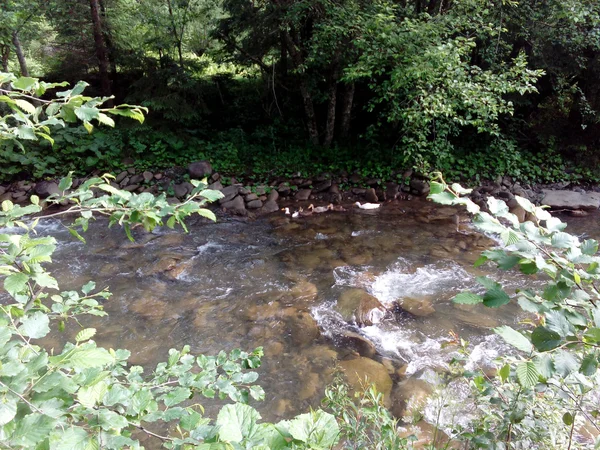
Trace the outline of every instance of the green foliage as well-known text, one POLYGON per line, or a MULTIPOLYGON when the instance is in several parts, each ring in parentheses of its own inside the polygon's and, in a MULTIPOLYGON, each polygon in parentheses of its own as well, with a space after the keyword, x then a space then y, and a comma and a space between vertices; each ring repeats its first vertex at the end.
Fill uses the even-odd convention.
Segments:
MULTIPOLYGON (((563 231, 566 225, 543 208, 534 205, 524 198, 516 197, 519 204, 533 219, 520 224, 503 201, 488 198, 488 212, 482 211, 464 195, 470 193, 456 184, 448 186, 438 173, 432 181, 430 198, 439 203, 466 206, 474 215, 474 224, 479 230, 499 235, 503 243, 501 248, 485 251, 476 264, 490 262, 505 270, 519 270, 526 274, 541 274, 546 281, 543 288, 517 290, 516 301, 525 312, 536 314, 527 321, 530 326, 519 331, 507 326, 496 328, 496 333, 517 350, 515 354, 501 357, 498 362, 498 377, 472 375, 476 401, 481 413, 479 420, 458 436, 477 444, 477 448, 497 448, 497 442, 503 442, 503 448, 536 444, 549 448, 571 448, 577 445, 574 432, 584 425, 596 427, 597 410, 592 393, 598 389, 598 345, 600 339, 597 304, 600 296, 595 284, 600 278, 598 244, 593 238, 584 241, 563 231)), ((460 294, 453 300, 458 303, 478 304, 494 307, 513 301, 497 283, 481 277, 477 281, 487 289, 483 297, 468 292, 460 294)))

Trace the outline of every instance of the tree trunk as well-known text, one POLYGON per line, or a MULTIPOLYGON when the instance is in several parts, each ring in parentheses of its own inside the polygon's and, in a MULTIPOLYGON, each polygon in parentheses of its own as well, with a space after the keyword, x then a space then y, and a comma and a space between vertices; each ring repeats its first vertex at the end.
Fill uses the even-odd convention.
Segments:
POLYGON ((325 133, 323 144, 326 148, 330 147, 334 137, 335 129, 337 95, 338 82, 340 69, 339 60, 339 54, 336 54, 333 59, 333 65, 328 92, 329 100, 327 111, 327 117, 325 133))
POLYGON ((184 67, 182 49, 182 38, 178 34, 171 2, 171 0, 167 0, 168 9, 171 21, 171 26, 172 30, 176 43, 178 54, 180 67, 183 71, 184 67))
POLYGON ((21 76, 28 77, 29 73, 27 66, 26 60, 23 52, 18 34, 18 31, 13 31, 12 36, 12 40, 19 63, 21 76))
POLYGON ((2 70, 7 73, 9 69, 8 67, 10 52, 10 46, 5 44, 5 45, 0 46, 0 51, 2 62, 2 70))
POLYGON ((100 18, 99 5, 98 0, 90 0, 91 15, 93 26, 93 32, 96 54, 98 61, 101 89, 103 96, 111 96, 111 89, 109 73, 109 64, 106 47, 103 36, 102 25, 100 18))
POLYGON ((351 120, 351 115, 355 90, 355 85, 353 82, 345 86, 344 94, 342 100, 342 114, 340 130, 340 136, 343 138, 348 138, 349 136, 351 120))
MULTIPOLYGON (((299 76, 299 87, 303 102, 307 124, 307 128, 310 142, 315 146, 319 146, 319 136, 317 123, 312 96, 302 72, 299 76)), ((288 31, 282 31, 283 35, 287 45, 289 53, 296 69, 300 68, 303 63, 303 59, 296 45, 288 31)))
POLYGON ((106 45, 107 53, 110 69, 111 80, 113 83, 116 79, 117 72, 117 68, 115 56, 115 51, 114 46, 112 42, 111 34, 106 25, 107 21, 106 18, 107 17, 106 13, 105 0, 99 0, 99 2, 101 17, 102 22, 105 24, 103 37, 106 45))

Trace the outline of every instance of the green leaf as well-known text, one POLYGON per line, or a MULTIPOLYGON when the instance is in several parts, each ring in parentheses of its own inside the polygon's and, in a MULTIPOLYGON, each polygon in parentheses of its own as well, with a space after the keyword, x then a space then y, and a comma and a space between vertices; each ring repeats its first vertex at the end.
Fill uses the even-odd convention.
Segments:
POLYGON ((12 82, 12 87, 16 89, 24 91, 28 91, 32 89, 35 85, 37 83, 37 79, 29 77, 19 77, 17 80, 12 82))
POLYGON ((554 356, 554 364, 556 372, 564 377, 565 377, 574 372, 579 370, 580 366, 579 362, 574 355, 567 351, 559 350, 554 356))
POLYGON ((165 395, 160 398, 164 403, 166 407, 171 407, 180 403, 190 398, 192 394, 190 389, 181 387, 178 387, 169 392, 165 395))
POLYGON ((466 291, 458 294, 453 298, 453 302, 459 304, 478 304, 483 302, 483 298, 478 295, 468 291, 466 291))
POLYGON ((537 326, 533 331, 531 336, 531 340, 536 349, 541 352, 552 350, 561 345, 562 341, 560 335, 556 332, 550 330, 543 326, 537 326))
POLYGON ((517 366, 516 371, 517 377, 521 385, 525 388, 531 387, 538 383, 539 373, 534 363, 530 361, 521 363, 517 366))
POLYGON ((113 119, 106 115, 106 114, 99 112, 97 118, 98 122, 105 125, 112 127, 114 127, 115 123, 113 119))
POLYGON ((29 114, 34 114, 36 111, 36 107, 27 101, 22 99, 14 99, 14 103, 21 109, 25 112, 29 114))
POLYGON ((49 326, 49 319, 48 315, 38 311, 30 315, 25 316, 22 320, 19 329, 20 333, 26 337, 37 339, 41 338, 47 335, 50 331, 49 326))
POLYGON ((580 372, 584 375, 589 377, 594 376, 596 372, 598 367, 598 359, 596 353, 590 353, 583 358, 581 363, 580 372))
POLYGON ((594 255, 598 252, 598 241, 592 239, 588 239, 583 241, 580 248, 581 252, 585 255, 593 256, 594 255))
POLYGON ((502 382, 506 382, 508 379, 510 375, 510 366, 509 364, 505 364, 498 372, 498 374, 502 382))
POLYGON ((496 289, 491 289, 486 292, 483 297, 483 301, 484 305, 489 307, 496 308, 508 304, 510 301, 510 297, 502 290, 498 288, 494 288, 496 289))
POLYGON ((562 418, 563 423, 568 426, 570 426, 573 424, 574 420, 574 418, 572 414, 568 412, 565 412, 562 418))
POLYGON ((219 427, 219 438, 224 441, 240 443, 246 438, 250 437, 256 429, 257 422, 261 417, 259 413, 253 408, 247 405, 238 403, 231 405, 225 405, 219 413, 216 422, 219 427))
POLYGON ((456 204, 457 200, 457 197, 451 193, 447 191, 446 191, 436 194, 430 194, 427 198, 439 204, 446 205, 452 205, 456 204))
POLYGON ((561 232, 557 232, 552 235, 551 242, 553 247, 560 248, 569 248, 576 245, 578 242, 577 238, 567 233, 561 232))
POLYGON ((81 289, 84 295, 88 295, 91 292, 96 288, 96 286, 95 282, 91 281, 90 281, 84 285, 81 289))
POLYGON ((495 332, 502 337, 505 341, 519 350, 528 353, 532 351, 533 347, 531 342, 522 334, 509 326, 502 326, 494 329, 495 332))
POLYGON ((90 450, 88 446, 90 442, 90 438, 84 428, 80 427, 71 427, 63 430, 59 428, 53 433, 50 439, 50 450, 90 450))
POLYGON ((0 398, 0 427, 12 421, 15 416, 17 412, 17 400, 13 397, 8 397, 4 396, 6 397, 0 398))
POLYGON ((300 415, 289 421, 289 432, 293 438, 302 442, 313 448, 318 448, 325 449, 332 448, 337 442, 340 431, 336 420, 334 416, 321 410, 317 410, 310 413, 300 415))
POLYGON ((90 339, 95 335, 97 330, 94 328, 87 328, 83 330, 82 330, 77 334, 75 338, 76 342, 81 342, 86 341, 90 339))
POLYGON ((20 272, 10 275, 4 279, 4 288, 10 295, 14 297, 18 294, 26 290, 29 277, 24 273, 20 272))
POLYGON ((485 276, 480 276, 476 277, 476 282, 484 287, 488 290, 495 289, 500 287, 500 284, 496 282, 485 276))

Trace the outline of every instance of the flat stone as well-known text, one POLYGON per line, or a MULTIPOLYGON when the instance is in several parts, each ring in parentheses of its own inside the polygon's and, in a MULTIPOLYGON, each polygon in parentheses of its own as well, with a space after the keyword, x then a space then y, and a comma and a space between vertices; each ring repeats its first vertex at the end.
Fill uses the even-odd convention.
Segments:
POLYGON ((152 180, 154 178, 154 174, 152 172, 148 171, 144 171, 142 175, 144 180, 144 181, 148 182, 152 180))
POLYGON ((126 186, 129 182, 130 178, 128 177, 126 177, 120 181, 119 184, 119 185, 121 188, 126 186))
POLYGON ((556 209, 576 209, 589 210, 598 209, 600 206, 600 193, 592 192, 583 193, 566 190, 545 190, 543 192, 544 196, 542 200, 542 203, 556 209))
POLYGON ((415 316, 421 317, 425 317, 435 313, 435 309, 433 306, 431 301, 427 298, 420 298, 406 297, 398 302, 401 308, 402 309, 415 316))
POLYGON ((267 200, 264 204, 261 210, 264 213, 270 213, 275 212, 279 210, 279 206, 278 205, 275 201, 271 200, 267 200))
POLYGON ((259 196, 265 195, 267 191, 267 187, 263 185, 259 185, 261 186, 256 186, 255 189, 256 194, 259 196))
POLYGON ((200 180, 212 174, 212 168, 211 163, 205 160, 193 162, 188 166, 188 172, 191 178, 200 180))
POLYGON ((237 196, 229 201, 222 203, 223 209, 230 213, 243 216, 247 215, 245 204, 243 199, 241 196, 237 196))
POLYGON ((240 188, 239 186, 238 193, 241 195, 245 195, 243 196, 250 194, 251 192, 249 188, 242 186, 240 188))
POLYGON ((355 195, 361 195, 365 194, 367 190, 364 188, 352 188, 351 192, 355 195))
POLYGON ((127 172, 131 175, 132 175, 136 173, 136 171, 134 167, 131 167, 127 169, 127 172))
POLYGON ((246 207, 249 209, 257 209, 262 207, 263 206, 263 202, 260 200, 256 199, 249 202, 247 202, 246 207))
POLYGON ((312 190, 310 189, 301 189, 297 191, 294 197, 297 200, 301 201, 308 200, 312 192, 312 190))
POLYGON ((221 192, 225 196, 219 200, 220 205, 230 201, 238 194, 239 186, 235 185, 225 187, 221 192))
MULTIPOLYGON (((258 199, 259 198, 257 194, 253 193, 250 193, 245 196, 245 200, 246 202, 250 202, 258 199)), ((242 194, 242 192, 239 193, 242 194)))

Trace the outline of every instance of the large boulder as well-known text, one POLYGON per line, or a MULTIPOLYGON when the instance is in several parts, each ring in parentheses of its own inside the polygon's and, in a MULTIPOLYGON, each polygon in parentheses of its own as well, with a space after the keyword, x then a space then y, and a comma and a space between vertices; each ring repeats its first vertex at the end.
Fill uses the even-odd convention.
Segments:
POLYGON ((279 210, 279 207, 275 200, 267 200, 261 209, 261 212, 266 213, 270 213, 275 212, 279 210))
POLYGON ((203 161, 192 162, 188 167, 188 172, 191 178, 194 179, 200 180, 212 174, 212 167, 209 161, 201 160, 203 161))
POLYGON ((352 389, 359 392, 363 390, 365 380, 369 383, 374 383, 378 391, 384 395, 384 402, 388 407, 390 404, 390 396, 393 383, 387 370, 383 364, 366 357, 360 357, 352 360, 341 361, 339 365, 345 373, 348 382, 352 389))
POLYGON ((386 309, 377 298, 369 294, 364 290, 356 288, 352 288, 343 292, 338 299, 336 309, 347 322, 354 321, 360 326, 369 326, 380 322, 385 315, 386 309))
POLYGON ((301 189, 296 192, 296 193, 294 197, 296 200, 303 201, 308 200, 313 190, 309 189, 301 189))
POLYGON ((542 203, 549 206, 554 209, 592 210, 600 208, 600 193, 592 192, 578 192, 566 190, 550 190, 544 189, 543 192, 544 196, 542 200, 542 203))

